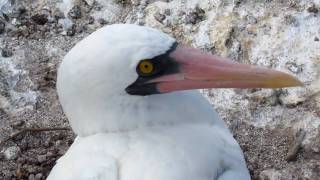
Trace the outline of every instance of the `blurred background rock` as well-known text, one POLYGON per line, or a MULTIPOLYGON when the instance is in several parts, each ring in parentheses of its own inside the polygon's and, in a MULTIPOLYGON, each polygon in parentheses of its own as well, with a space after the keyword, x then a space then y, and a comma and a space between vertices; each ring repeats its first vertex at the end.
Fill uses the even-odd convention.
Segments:
MULTIPOLYGON (((97 0, 0 0, 0 141, 17 131, 27 127, 69 127, 58 101, 55 86, 57 68, 63 57, 77 42, 100 27, 115 23, 132 23, 154 27, 172 35, 179 41, 218 55, 231 58, 236 61, 273 68, 295 75, 306 84, 304 88, 278 89, 256 89, 250 90, 228 89, 201 90, 226 122, 243 149, 249 169, 253 179, 275 180, 282 179, 290 180, 297 179, 306 179, 315 180, 320 178, 320 0, 259 0, 255 1, 245 0, 97 0)), ((0 179, 45 179, 56 159, 65 153, 75 136, 71 131, 56 131, 54 132, 28 133, 16 137, 0 147, 0 179)))

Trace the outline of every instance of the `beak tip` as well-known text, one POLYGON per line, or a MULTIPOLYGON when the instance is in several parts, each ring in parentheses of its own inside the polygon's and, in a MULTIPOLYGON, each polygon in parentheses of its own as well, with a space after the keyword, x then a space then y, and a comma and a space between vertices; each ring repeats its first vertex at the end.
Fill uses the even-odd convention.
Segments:
POLYGON ((305 87, 305 84, 299 80, 297 80, 297 84, 298 82, 297 86, 301 87, 305 87))
POLYGON ((305 86, 303 82, 302 82, 298 79, 290 75, 289 76, 287 79, 287 81, 283 81, 286 83, 284 83, 284 87, 303 87, 305 86))
POLYGON ((305 87, 305 83, 304 85, 303 83, 299 81, 300 82, 299 85, 296 86, 299 87, 304 88, 305 87))

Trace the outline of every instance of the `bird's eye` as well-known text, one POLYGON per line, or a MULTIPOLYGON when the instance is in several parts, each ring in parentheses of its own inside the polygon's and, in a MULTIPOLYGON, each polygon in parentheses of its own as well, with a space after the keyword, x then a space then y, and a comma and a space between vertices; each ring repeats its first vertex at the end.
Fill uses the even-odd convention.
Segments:
POLYGON ((155 68, 153 62, 152 62, 149 60, 143 60, 139 63, 138 68, 139 72, 143 75, 148 75, 154 72, 155 68))

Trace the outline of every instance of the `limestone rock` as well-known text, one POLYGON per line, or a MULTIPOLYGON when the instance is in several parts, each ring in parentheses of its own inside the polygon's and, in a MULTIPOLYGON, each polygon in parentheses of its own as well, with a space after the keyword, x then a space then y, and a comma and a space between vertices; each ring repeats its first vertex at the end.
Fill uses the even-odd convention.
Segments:
POLYGON ((3 153, 6 159, 9 160, 15 160, 21 152, 20 148, 16 146, 12 146, 8 148, 3 152, 3 153))

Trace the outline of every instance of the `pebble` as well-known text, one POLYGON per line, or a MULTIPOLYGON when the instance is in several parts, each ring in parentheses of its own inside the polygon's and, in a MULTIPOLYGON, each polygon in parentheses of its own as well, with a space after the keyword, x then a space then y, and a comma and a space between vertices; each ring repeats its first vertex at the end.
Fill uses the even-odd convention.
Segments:
POLYGON ((135 6, 136 6, 140 5, 140 1, 138 0, 131 0, 131 4, 135 6))
POLYGON ((25 123, 25 121, 21 120, 17 121, 16 121, 11 124, 11 127, 16 128, 18 128, 24 125, 25 123))
POLYGON ((63 145, 63 141, 62 140, 58 140, 55 142, 55 146, 59 147, 63 145))
POLYGON ((196 24, 197 23, 203 20, 205 16, 205 11, 202 9, 198 7, 197 7, 194 9, 195 10, 187 14, 186 19, 186 23, 196 24))
POLYGON ((114 0, 115 2, 119 4, 126 5, 131 3, 130 0, 114 0))
POLYGON ((97 11, 101 11, 102 10, 102 6, 98 4, 96 4, 95 6, 94 4, 93 10, 97 11))
POLYGON ((18 18, 19 17, 26 12, 26 8, 22 5, 19 5, 15 6, 11 12, 10 16, 13 18, 18 18))
POLYGON ((95 20, 94 17, 90 16, 88 20, 88 24, 93 24, 95 20))
POLYGON ((98 19, 99 24, 104 25, 108 23, 105 19, 101 18, 98 19))
POLYGON ((161 12, 158 12, 154 14, 154 18, 159 22, 161 22, 167 17, 165 15, 160 13, 161 12))
POLYGON ((317 5, 313 4, 311 6, 307 8, 307 11, 310 13, 315 13, 315 14, 319 12, 319 9, 315 6, 317 5))
POLYGON ((169 9, 165 9, 164 12, 164 14, 170 16, 171 14, 171 10, 169 9))
POLYGON ((46 147, 50 147, 52 143, 51 142, 51 138, 47 138, 44 143, 45 148, 46 147))
POLYGON ((286 160, 288 161, 292 161, 296 160, 298 154, 302 147, 302 143, 305 137, 306 133, 304 130, 301 130, 297 132, 295 141, 294 142, 289 149, 287 155, 286 160))
POLYGON ((31 17, 31 18, 36 24, 43 25, 47 23, 48 21, 48 16, 46 14, 42 14, 38 13, 32 16, 31 17))
POLYGON ((140 3, 141 7, 145 7, 148 3, 148 0, 142 0, 140 3))
POLYGON ((247 22, 250 24, 257 24, 258 21, 257 20, 254 16, 247 15, 246 19, 247 17, 247 22))
POLYGON ((12 146, 8 148, 4 151, 4 155, 7 160, 13 160, 17 159, 17 158, 21 152, 20 148, 17 146, 12 146))
POLYGON ((17 163, 24 164, 26 161, 27 160, 23 157, 19 157, 16 161, 17 163))
POLYGON ((295 63, 289 62, 287 63, 286 64, 286 68, 292 72, 297 74, 302 72, 303 70, 303 69, 302 65, 298 65, 295 63))
POLYGON ((5 48, 1 50, 1 53, 2 57, 6 57, 4 58, 10 57, 14 54, 13 53, 10 49, 5 48))
POLYGON ((89 6, 93 6, 95 2, 95 0, 85 0, 85 1, 89 6))
POLYGON ((2 153, 0 153, 0 161, 4 160, 5 158, 4 154, 2 153))
POLYGON ((62 12, 58 9, 54 9, 53 12, 53 17, 57 20, 64 18, 64 16, 63 12, 62 12))
POLYGON ((259 175, 259 179, 264 180, 274 180, 281 179, 281 173, 278 171, 274 169, 269 169, 262 171, 259 175))
POLYGON ((39 155, 37 158, 38 162, 41 163, 45 162, 47 158, 47 156, 45 155, 39 155))
POLYGON ((72 8, 68 13, 68 16, 72 18, 73 19, 77 19, 81 18, 82 14, 81 15, 81 10, 80 6, 77 5, 73 7, 72 8))
POLYGON ((35 164, 39 161, 33 157, 25 156, 24 158, 26 163, 31 164, 35 164))
POLYGON ((22 178, 24 175, 24 173, 22 169, 21 170, 21 165, 18 165, 18 167, 15 172, 15 177, 16 175, 17 179, 22 179, 22 178))
POLYGON ((30 174, 28 178, 28 180, 35 180, 35 178, 34 174, 30 174))
POLYGON ((42 173, 38 173, 37 175, 36 173, 35 180, 41 180, 43 176, 43 174, 42 173))
POLYGON ((64 19, 59 19, 58 21, 59 25, 63 27, 64 31, 64 33, 63 34, 68 36, 72 36, 74 35, 76 31, 76 27, 75 25, 70 19, 66 18, 64 19))
POLYGON ((5 29, 5 23, 2 21, 0 21, 0 34, 4 33, 5 29))
MULTIPOLYGON (((29 146, 29 143, 27 139, 26 138, 22 138, 20 141, 20 142, 19 146, 22 151, 26 150, 29 146)), ((19 136, 22 137, 24 136, 19 136)))
POLYGON ((292 24, 296 26, 298 25, 298 22, 294 16, 290 15, 286 15, 284 18, 285 23, 288 25, 292 24))
POLYGON ((23 167, 27 172, 31 174, 35 174, 35 173, 39 172, 39 166, 35 166, 34 164, 26 164, 24 165, 23 166, 23 167))
POLYGON ((75 35, 76 31, 76 27, 74 24, 69 28, 68 28, 66 32, 67 36, 71 36, 75 35))

